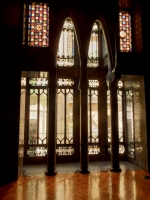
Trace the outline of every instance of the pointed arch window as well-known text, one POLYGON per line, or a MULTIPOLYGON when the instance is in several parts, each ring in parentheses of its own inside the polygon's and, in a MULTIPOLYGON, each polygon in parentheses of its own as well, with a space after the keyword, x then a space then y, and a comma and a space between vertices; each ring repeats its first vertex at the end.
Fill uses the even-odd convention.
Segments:
POLYGON ((120 40, 120 51, 123 52, 132 52, 132 44, 131 29, 131 15, 129 11, 120 10, 119 15, 119 24, 120 40))
POLYGON ((59 44, 57 55, 57 65, 60 66, 70 67, 74 66, 74 41, 75 29, 72 20, 69 18, 67 18, 64 23, 63 26, 61 33, 59 44))
POLYGON ((90 67, 98 67, 99 63, 98 62, 98 39, 99 23, 97 22, 96 21, 93 25, 91 35, 89 47, 88 56, 87 66, 90 67))

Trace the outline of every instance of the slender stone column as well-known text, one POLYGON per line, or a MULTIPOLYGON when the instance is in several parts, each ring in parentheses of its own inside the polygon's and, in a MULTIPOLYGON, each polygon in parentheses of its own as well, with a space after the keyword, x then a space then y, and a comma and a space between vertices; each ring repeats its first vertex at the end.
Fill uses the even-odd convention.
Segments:
POLYGON ((119 79, 115 77, 115 79, 110 84, 110 95, 111 113, 111 167, 110 171, 117 172, 121 172, 121 170, 119 164, 119 138, 118 121, 118 104, 117 97, 118 81, 119 79))
POLYGON ((56 101, 56 77, 55 73, 50 75, 49 80, 48 98, 48 112, 47 127, 48 131, 47 138, 47 145, 48 143, 47 150, 47 170, 45 173, 45 175, 51 176, 57 174, 56 167, 56 101))
POLYGON ((80 137, 81 141, 80 154, 80 173, 85 174, 89 173, 90 172, 89 168, 89 164, 88 147, 88 84, 87 73, 87 69, 85 66, 85 69, 81 69, 80 86, 80 137))

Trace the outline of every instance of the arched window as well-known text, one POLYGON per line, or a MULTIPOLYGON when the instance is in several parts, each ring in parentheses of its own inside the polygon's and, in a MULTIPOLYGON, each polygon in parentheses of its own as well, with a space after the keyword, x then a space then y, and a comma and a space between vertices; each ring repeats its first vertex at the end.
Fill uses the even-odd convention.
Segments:
POLYGON ((99 23, 97 22, 95 22, 92 28, 91 36, 90 41, 89 47, 88 56, 87 66, 90 67, 98 67, 99 64, 98 59, 99 49, 98 51, 99 47, 98 49, 99 41, 98 43, 99 37, 99 23))
POLYGON ((64 23, 63 26, 61 33, 59 44, 57 56, 57 65, 60 66, 65 66, 70 67, 74 66, 74 42, 75 32, 73 23, 71 19, 69 18, 67 18, 64 23))
POLYGON ((80 122, 79 117, 80 113, 79 104, 80 104, 79 99, 79 89, 78 91, 79 76, 75 76, 79 70, 80 66, 79 57, 78 42, 77 40, 75 27, 71 18, 67 17, 64 21, 60 35, 60 38, 58 42, 57 61, 57 129, 56 146, 56 150, 57 160, 61 161, 67 157, 67 160, 78 156, 78 147, 79 143, 78 143, 80 135, 79 124, 80 122))

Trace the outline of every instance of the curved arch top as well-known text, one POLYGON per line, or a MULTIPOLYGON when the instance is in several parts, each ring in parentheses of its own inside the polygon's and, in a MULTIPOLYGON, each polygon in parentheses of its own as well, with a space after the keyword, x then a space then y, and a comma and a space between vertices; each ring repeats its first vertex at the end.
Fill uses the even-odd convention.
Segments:
POLYGON ((76 28, 72 19, 73 18, 69 16, 65 18, 62 28, 59 41, 57 55, 57 65, 60 67, 71 67, 75 65, 75 60, 74 62, 75 55, 77 52, 79 57, 80 53, 79 55, 79 49, 77 33, 76 28))

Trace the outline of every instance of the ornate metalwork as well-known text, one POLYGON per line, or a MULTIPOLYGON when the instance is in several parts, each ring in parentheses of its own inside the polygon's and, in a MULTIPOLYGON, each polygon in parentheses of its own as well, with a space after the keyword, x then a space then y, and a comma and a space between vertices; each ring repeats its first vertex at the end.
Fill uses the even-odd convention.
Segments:
POLYGON ((57 62, 58 66, 63 66, 72 67, 74 64, 74 26, 71 19, 66 19, 63 26, 60 38, 58 51, 57 56, 57 62))
POLYGON ((59 156, 65 156, 63 155, 67 156, 66 155, 70 156, 68 155, 73 155, 74 151, 74 148, 71 146, 64 146, 62 147, 58 147, 56 150, 56 154, 59 156))
POLYGON ((27 155, 30 157, 37 157, 46 156, 47 152, 47 148, 45 147, 28 147, 27 151, 27 155))
POLYGON ((89 84, 89 87, 95 88, 99 86, 99 81, 97 80, 88 80, 89 84))
POLYGON ((48 79, 46 78, 33 78, 29 79, 29 84, 33 86, 47 86, 48 84, 48 79))
POLYGON ((73 86, 74 84, 74 80, 72 79, 58 79, 57 84, 58 82, 58 86, 73 86))
MULTIPOLYGON (((119 145, 119 154, 124 154, 125 152, 125 146, 123 145, 119 145)), ((111 154, 111 144, 109 144, 108 147, 108 153, 111 154)))
POLYGON ((89 48, 88 55, 87 66, 90 67, 98 67, 98 63, 99 65, 98 60, 98 36, 99 24, 96 22, 95 22, 92 28, 92 32, 91 35, 89 48))
POLYGON ((98 154, 100 153, 100 147, 97 145, 89 145, 88 149, 88 153, 89 155, 98 154))

